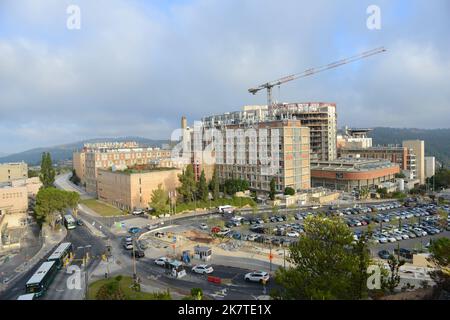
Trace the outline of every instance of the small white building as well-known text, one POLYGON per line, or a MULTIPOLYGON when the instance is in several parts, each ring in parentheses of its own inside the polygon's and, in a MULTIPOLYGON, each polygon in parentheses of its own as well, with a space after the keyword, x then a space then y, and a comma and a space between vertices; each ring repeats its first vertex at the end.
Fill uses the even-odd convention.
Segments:
POLYGON ((430 178, 434 176, 435 174, 435 166, 436 162, 435 157, 429 156, 427 157, 425 157, 425 174, 426 178, 430 178))

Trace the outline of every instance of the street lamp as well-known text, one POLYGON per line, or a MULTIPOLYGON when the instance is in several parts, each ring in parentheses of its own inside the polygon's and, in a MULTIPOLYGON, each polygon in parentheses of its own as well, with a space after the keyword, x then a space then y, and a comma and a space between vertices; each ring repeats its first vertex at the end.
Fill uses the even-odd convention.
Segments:
POLYGON ((87 246, 81 246, 77 248, 78 250, 83 249, 83 261, 85 269, 85 299, 89 298, 88 297, 88 270, 87 266, 88 262, 88 258, 87 254, 86 249, 89 249, 93 246, 89 245, 85 245, 87 246))

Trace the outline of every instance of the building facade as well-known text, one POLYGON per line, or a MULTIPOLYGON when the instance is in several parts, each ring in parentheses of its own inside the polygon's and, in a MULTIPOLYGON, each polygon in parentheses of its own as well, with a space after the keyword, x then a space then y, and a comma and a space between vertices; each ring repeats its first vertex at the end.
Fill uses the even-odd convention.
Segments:
POLYGON ((25 162, 21 162, 19 163, 6 163, 0 164, 0 183, 9 182, 13 180, 21 179, 29 177, 28 176, 28 166, 25 162))
POLYGON ((209 116, 202 119, 205 127, 217 127, 229 125, 249 125, 261 122, 280 120, 299 120, 301 125, 310 129, 310 145, 311 159, 327 161, 337 159, 337 150, 336 146, 337 136, 337 123, 336 104, 332 103, 310 102, 308 103, 291 103, 277 104, 269 107, 265 106, 246 106, 242 111, 227 113, 220 115, 209 116))
POLYGON ((169 192, 174 192, 179 185, 178 174, 182 174, 182 169, 176 168, 160 168, 145 170, 136 170, 132 169, 112 171, 113 170, 98 168, 98 199, 124 210, 129 211, 138 208, 143 209, 150 206, 152 192, 161 184, 164 189, 169 192))
POLYGON ((311 173, 312 187, 322 187, 333 190, 340 190, 348 192, 355 190, 359 190, 365 187, 371 189, 375 189, 379 186, 387 182, 395 183, 395 175, 400 172, 399 165, 385 160, 357 159, 342 158, 334 161, 311 161, 311 173))
POLYGON ((407 140, 402 143, 403 147, 407 147, 407 148, 412 150, 416 157, 416 169, 417 177, 422 185, 425 184, 425 177, 426 179, 425 172, 425 142, 422 140, 407 140))
POLYGON ((82 151, 78 152, 78 151, 73 153, 73 161, 72 159, 73 166, 73 170, 74 168, 76 174, 80 179, 80 181, 81 185, 85 185, 85 160, 86 152, 82 151))
MULTIPOLYGON (((205 152, 196 153, 192 143, 187 147, 192 154, 191 161, 196 165, 200 164, 204 167, 214 167, 222 184, 227 180, 240 179, 248 182, 251 190, 259 192, 269 192, 271 179, 275 179, 277 192, 282 192, 288 187, 298 190, 310 189, 310 141, 309 128, 302 125, 299 120, 275 120, 264 122, 260 121, 252 124, 244 122, 234 124, 218 125, 212 130, 221 137, 212 142, 213 148, 211 152, 206 154, 212 159, 209 163, 205 163, 205 152)), ((202 141, 203 148, 212 141, 202 141)), ((212 128, 201 128, 207 130, 212 128)))
MULTIPOLYGON (((166 159, 171 158, 171 151, 157 148, 153 148, 139 147, 137 143, 131 142, 126 143, 108 143, 102 144, 86 145, 82 151, 74 153, 74 158, 78 159, 73 163, 80 161, 81 165, 77 165, 79 171, 83 171, 82 162, 84 158, 84 173, 82 181, 86 188, 86 192, 96 196, 97 192, 97 178, 98 170, 110 168, 115 165, 118 166, 125 166, 130 167, 136 165, 145 165, 155 160, 166 159), (83 156, 79 154, 83 152, 83 156)), ((73 168, 77 171, 76 167, 73 168)))
POLYGON ((436 161, 434 157, 429 156, 424 158, 425 162, 425 176, 426 178, 430 178, 434 176, 435 174, 436 161))
POLYGON ((13 187, 8 185, 6 186, 0 187, 0 209, 8 214, 26 213, 28 209, 28 189, 24 186, 19 186, 13 187))

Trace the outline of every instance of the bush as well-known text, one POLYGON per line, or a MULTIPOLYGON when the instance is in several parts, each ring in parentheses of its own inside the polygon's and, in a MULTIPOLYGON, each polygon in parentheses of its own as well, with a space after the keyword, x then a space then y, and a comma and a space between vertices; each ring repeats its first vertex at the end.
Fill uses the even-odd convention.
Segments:
POLYGON ((290 195, 291 196, 295 195, 295 191, 294 189, 290 187, 286 187, 285 190, 284 194, 286 195, 290 195))

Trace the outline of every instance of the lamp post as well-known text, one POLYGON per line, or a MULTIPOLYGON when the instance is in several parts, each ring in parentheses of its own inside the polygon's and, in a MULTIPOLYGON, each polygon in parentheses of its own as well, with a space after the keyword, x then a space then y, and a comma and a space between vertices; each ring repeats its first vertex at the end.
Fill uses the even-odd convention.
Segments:
POLYGON ((83 249, 83 262, 85 269, 85 298, 87 301, 88 295, 88 266, 87 268, 88 262, 88 258, 86 250, 92 247, 91 245, 87 245, 85 246, 81 246, 77 248, 78 250, 83 249))

